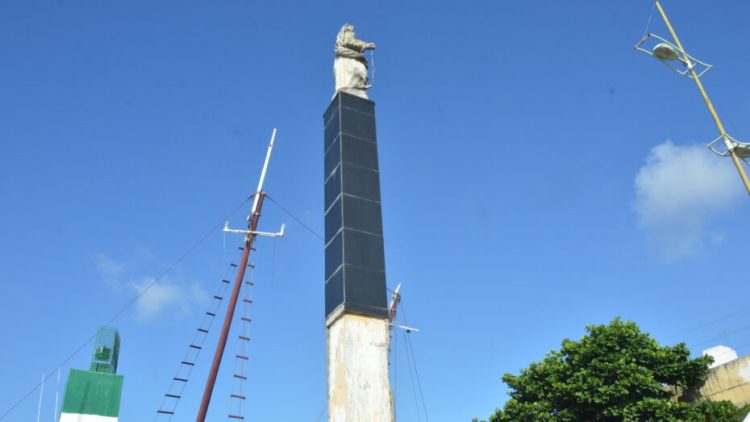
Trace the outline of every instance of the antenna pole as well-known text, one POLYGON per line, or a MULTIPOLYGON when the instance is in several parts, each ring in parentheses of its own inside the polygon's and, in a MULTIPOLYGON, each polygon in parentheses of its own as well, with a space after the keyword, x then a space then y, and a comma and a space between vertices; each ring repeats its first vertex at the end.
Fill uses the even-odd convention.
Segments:
POLYGON ((42 375, 42 379, 39 399, 38 406, 38 410, 36 422, 40 422, 41 408, 44 390, 45 373, 43 371, 42 375))
POLYGON ((257 190, 255 194, 251 213, 248 217, 248 225, 249 231, 246 235, 242 256, 238 268, 226 314, 204 392, 197 417, 195 422, 205 422, 206 416, 224 351, 242 285, 250 254, 255 238, 261 209, 266 195, 262 190, 277 130, 274 129, 261 174, 257 190))
POLYGON ((60 369, 58 366, 57 375, 57 384, 55 396, 54 418, 53 422, 57 422, 58 416, 59 395, 60 379, 60 369))
MULTIPOLYGON (((750 182, 731 141, 702 83, 692 62, 689 57, 685 56, 684 59, 692 76, 700 92, 720 134, 723 139, 743 182, 748 194, 750 194, 750 182)), ((676 33, 659 1, 656 0, 655 4, 658 10, 674 40, 676 45, 684 55, 685 50, 682 45, 676 33)))
POLYGON ((401 284, 400 282, 396 288, 393 292, 390 307, 389 305, 388 318, 390 323, 393 324, 395 319, 397 308, 400 302, 401 298, 400 292, 401 284))
POLYGON ((269 163, 277 132, 276 128, 273 129, 271 140, 268 147, 267 152, 259 181, 250 215, 248 217, 248 222, 256 212, 259 202, 259 195, 262 191, 269 163))

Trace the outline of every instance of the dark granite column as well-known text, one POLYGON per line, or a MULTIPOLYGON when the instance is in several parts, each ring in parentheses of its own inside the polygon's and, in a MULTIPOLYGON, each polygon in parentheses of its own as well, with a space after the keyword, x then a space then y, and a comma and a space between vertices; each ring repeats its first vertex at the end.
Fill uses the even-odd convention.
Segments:
POLYGON ((387 301, 377 148, 375 125, 374 102, 344 93, 338 93, 324 114, 325 188, 324 206, 325 216, 325 307, 326 319, 340 312, 347 312, 382 317, 387 317, 387 301))

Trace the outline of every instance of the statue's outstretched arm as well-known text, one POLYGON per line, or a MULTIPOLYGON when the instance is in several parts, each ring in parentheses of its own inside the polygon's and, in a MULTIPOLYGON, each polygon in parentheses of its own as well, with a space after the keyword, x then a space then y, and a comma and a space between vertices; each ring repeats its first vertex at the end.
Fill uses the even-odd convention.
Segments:
POLYGON ((356 51, 363 52, 367 50, 376 48, 376 44, 371 42, 366 42, 358 39, 349 35, 349 36, 345 37, 344 42, 344 47, 352 49, 356 51))

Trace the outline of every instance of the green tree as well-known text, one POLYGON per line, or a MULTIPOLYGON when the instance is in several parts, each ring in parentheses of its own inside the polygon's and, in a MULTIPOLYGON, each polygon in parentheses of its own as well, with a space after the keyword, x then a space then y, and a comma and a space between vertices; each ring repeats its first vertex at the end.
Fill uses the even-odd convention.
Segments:
POLYGON ((517 375, 505 374, 502 379, 510 388, 510 399, 503 408, 490 417, 489 422, 650 421, 729 422, 740 421, 746 412, 738 409, 730 402, 713 402, 700 399, 698 391, 706 381, 712 357, 693 358, 683 342, 674 346, 660 346, 648 333, 643 333, 635 323, 621 321, 618 317, 608 325, 588 326, 586 335, 577 341, 564 339, 560 350, 553 350, 541 361, 533 363, 517 375))

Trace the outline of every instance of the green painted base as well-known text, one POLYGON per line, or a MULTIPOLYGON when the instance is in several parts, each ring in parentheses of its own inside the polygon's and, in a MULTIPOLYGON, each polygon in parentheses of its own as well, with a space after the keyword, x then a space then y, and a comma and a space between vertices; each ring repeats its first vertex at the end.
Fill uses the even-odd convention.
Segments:
POLYGON ((65 390, 62 413, 94 415, 118 418, 122 388, 124 377, 120 375, 86 371, 72 369, 69 376, 65 390))

